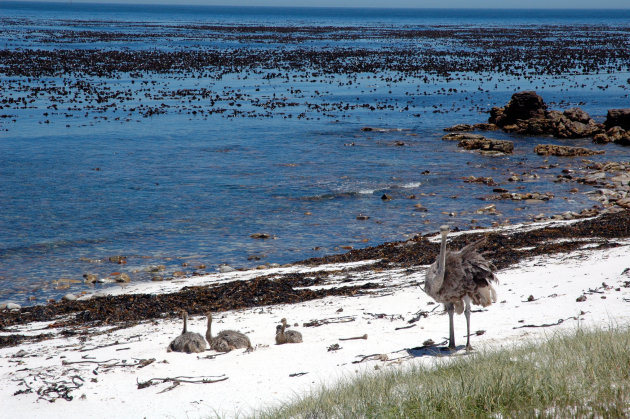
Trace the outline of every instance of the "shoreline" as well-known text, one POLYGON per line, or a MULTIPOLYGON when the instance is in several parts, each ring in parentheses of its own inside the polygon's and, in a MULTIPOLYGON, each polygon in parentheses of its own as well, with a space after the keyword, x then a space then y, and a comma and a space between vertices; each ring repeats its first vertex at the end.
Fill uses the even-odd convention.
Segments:
MULTIPOLYGON (((15 326, 44 321, 54 321, 58 327, 75 327, 85 324, 100 326, 121 324, 129 327, 138 322, 166 317, 177 318, 180 309, 187 309, 191 315, 202 315, 208 311, 221 312, 282 304, 292 304, 334 296, 349 296, 379 288, 379 284, 348 280, 340 287, 327 288, 330 277, 338 272, 324 273, 332 266, 344 264, 343 271, 358 274, 372 270, 406 269, 413 271, 434 261, 438 253, 438 243, 432 239, 437 233, 424 234, 406 241, 385 243, 378 246, 352 250, 346 253, 308 259, 265 270, 249 269, 187 277, 167 282, 126 283, 104 289, 92 294, 87 294, 74 301, 65 300, 16 309, 2 308, 0 320, 0 332, 15 326)), ((455 230, 449 239, 449 247, 458 248, 485 236, 487 242, 480 248, 499 270, 512 268, 525 259, 570 253, 586 246, 595 249, 607 249, 619 246, 617 242, 609 240, 630 238, 630 211, 619 211, 585 219, 559 220, 499 227, 482 230, 455 230)), ((0 347, 13 346, 29 338, 16 336, 10 339, 0 335, 0 347)), ((41 335, 40 340, 49 339, 50 335, 41 335)))
MULTIPOLYGON (((270 273, 253 270, 210 275, 169 284, 136 284, 97 301, 126 304, 128 313, 144 307, 141 299, 167 285, 178 295, 190 297, 204 287, 230 286, 239 291, 246 284, 294 280, 293 292, 325 293, 315 298, 236 307, 217 313, 216 328, 241 330, 249 335, 256 350, 248 354, 238 350, 223 355, 210 350, 200 354, 166 353, 167 343, 181 332, 181 321, 171 312, 134 320, 130 318, 113 321, 82 321, 86 308, 61 314, 50 309, 48 316, 3 327, 1 337, 13 335, 33 336, 50 333, 45 340, 23 340, 19 346, 0 347, 0 399, 14 418, 45 411, 48 417, 97 417, 105 406, 114 414, 169 417, 205 417, 214 414, 230 417, 250 414, 261 408, 280 405, 297 396, 363 372, 431 363, 444 354, 438 348, 425 345, 429 339, 440 345, 449 330, 440 305, 434 303, 419 287, 424 278, 425 258, 412 264, 413 247, 438 248, 434 236, 424 236, 413 241, 393 243, 377 247, 363 256, 386 251, 401 253, 399 262, 390 254, 387 263, 371 258, 355 261, 310 260, 308 265, 292 265, 274 269, 276 279, 269 281, 270 273), (274 345, 273 329, 283 316, 305 336, 302 344, 274 345), (209 380, 205 383, 175 382, 182 376, 209 380), (366 339, 344 340, 366 334, 366 339), (337 293, 345 287, 352 292, 337 293)), ((630 246, 630 211, 583 220, 561 221, 501 228, 483 233, 472 231, 453 233, 448 247, 457 248, 484 233, 501 249, 483 248, 498 256, 498 302, 483 310, 476 307, 471 318, 474 346, 479 349, 495 349, 525 341, 543 339, 549 333, 608 324, 627 326, 630 285, 625 254, 630 246), (516 252, 514 259, 504 256, 510 252, 516 252)), ((189 298, 186 308, 191 312, 190 330, 201 331, 206 323, 199 302, 189 298)), ((463 316, 456 316, 455 329, 460 349, 466 325, 463 316)), ((154 294, 154 305, 170 294, 154 294)), ((86 301, 63 303, 60 307, 90 303, 86 301)), ((263 294, 252 296, 263 300, 263 294)))

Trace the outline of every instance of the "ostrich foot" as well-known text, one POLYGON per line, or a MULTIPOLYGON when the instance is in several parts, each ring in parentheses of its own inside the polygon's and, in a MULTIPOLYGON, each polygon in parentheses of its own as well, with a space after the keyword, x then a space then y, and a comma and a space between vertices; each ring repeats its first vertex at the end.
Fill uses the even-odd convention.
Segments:
POLYGON ((466 349, 466 352, 469 352, 474 350, 474 348, 469 344, 468 344, 465 349, 466 349))

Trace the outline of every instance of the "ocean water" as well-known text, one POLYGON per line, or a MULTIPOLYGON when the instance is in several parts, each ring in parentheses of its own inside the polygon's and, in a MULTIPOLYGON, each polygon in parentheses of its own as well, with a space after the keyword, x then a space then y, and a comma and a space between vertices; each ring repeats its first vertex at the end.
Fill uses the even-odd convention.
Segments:
POLYGON ((290 262, 408 238, 435 230, 443 222, 459 228, 530 220, 533 215, 577 211, 592 206, 581 185, 553 182, 563 168, 583 165, 580 159, 543 158, 533 154, 533 145, 543 142, 584 146, 607 151, 594 160, 629 160, 630 151, 622 147, 594 145, 590 140, 531 139, 493 131, 487 136, 515 141, 515 155, 491 157, 457 149, 456 143, 442 141, 443 128, 462 122, 486 122, 490 107, 504 105, 516 90, 536 90, 554 110, 580 106, 601 122, 610 108, 628 107, 629 63, 625 56, 606 58, 587 71, 590 56, 570 60, 564 72, 546 72, 528 62, 551 60, 536 43, 589 43, 606 50, 608 40, 627 46, 630 29, 630 11, 392 10, 134 6, 63 3, 1 2, 0 7, 0 70, 3 86, 0 96, 0 300, 31 304, 104 286, 79 283, 86 272, 108 277, 115 272, 128 272, 134 281, 149 281, 156 273, 168 279, 176 270, 189 274, 215 271, 220 264, 243 267, 290 262), (523 54, 522 67, 453 71, 471 55, 482 65, 484 51, 508 33, 548 32, 533 45, 516 43, 511 49, 535 52, 533 58, 523 54), (494 187, 462 181, 469 175, 492 177, 499 187, 514 191, 555 193, 550 201, 529 203, 488 200, 494 187), (477 214, 475 209, 495 203, 499 215, 477 214), (198 52, 206 67, 183 61, 198 52), (109 262, 109 256, 127 256, 125 265, 109 262), (527 180, 516 184, 506 181, 514 172, 527 180), (253 239, 255 233, 269 234, 269 239, 253 239), (438 62, 421 65, 430 55, 438 62), (579 28, 594 28, 585 36, 579 28), (103 65, 90 61, 96 55, 103 65))

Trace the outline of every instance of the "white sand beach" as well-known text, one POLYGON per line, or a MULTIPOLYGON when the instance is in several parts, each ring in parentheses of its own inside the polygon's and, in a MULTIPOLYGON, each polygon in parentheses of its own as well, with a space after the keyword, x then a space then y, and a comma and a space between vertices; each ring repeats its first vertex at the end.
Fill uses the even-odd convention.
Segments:
MULTIPOLYGON (((343 378, 352 377, 359 372, 408 367, 414 363, 433 363, 436 351, 416 349, 429 339, 442 346, 448 335, 448 315, 420 289, 427 266, 418 266, 414 269, 372 270, 345 273, 343 269, 355 263, 312 267, 294 266, 266 270, 265 275, 274 272, 331 270, 336 272, 328 287, 338 286, 351 275, 355 285, 360 281, 379 283, 384 287, 351 297, 331 297, 297 304, 268 306, 216 314, 212 330, 233 329, 247 333, 256 349, 249 353, 239 349, 223 355, 210 350, 200 354, 167 352, 166 347, 181 331, 182 323, 173 319, 155 319, 130 328, 102 327, 84 336, 55 337, 49 340, 0 349, 0 402, 3 417, 18 418, 36 417, 57 418, 118 417, 181 418, 245 416, 261 408, 276 406, 343 378), (275 345, 275 328, 283 317, 304 336, 304 343, 275 345), (323 324, 316 327, 303 325, 318 320, 323 324), (172 380, 178 377, 184 381, 174 387, 172 380), (365 335, 367 339, 339 340, 365 335), (426 314, 410 324, 422 311, 426 314), (152 383, 141 389, 137 384, 152 383), (336 343, 340 349, 329 350, 336 343), (217 382, 193 383, 204 380, 217 382)), ((630 324, 630 260, 628 256, 630 240, 618 240, 619 246, 602 250, 589 246, 573 252, 532 258, 498 272, 498 302, 484 310, 474 306, 471 318, 472 344, 477 350, 484 348, 499 349, 584 327, 602 327, 630 324)), ((262 272, 253 270, 209 275, 168 283, 135 284, 122 289, 112 288, 111 293, 165 293, 185 286, 251 279, 262 272)), ((49 322, 10 327, 0 335, 60 332, 49 322)), ((443 356, 465 356, 465 318, 457 315, 455 325, 458 350, 454 355, 442 351, 443 356)), ((189 322, 189 330, 204 334, 206 324, 205 316, 192 315, 189 322)))

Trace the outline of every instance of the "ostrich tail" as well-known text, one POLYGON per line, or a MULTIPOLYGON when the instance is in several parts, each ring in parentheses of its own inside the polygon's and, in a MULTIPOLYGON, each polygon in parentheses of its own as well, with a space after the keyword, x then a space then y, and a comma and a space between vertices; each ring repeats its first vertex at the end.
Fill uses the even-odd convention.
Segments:
POLYGON ((464 305, 462 300, 460 300, 455 303, 454 304, 454 308, 456 313, 458 314, 462 314, 464 310, 464 305))
POLYGON ((497 301, 497 295, 496 291, 492 285, 488 284, 487 286, 479 287, 477 293, 474 303, 478 304, 484 307, 486 307, 497 301))

